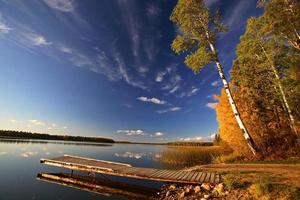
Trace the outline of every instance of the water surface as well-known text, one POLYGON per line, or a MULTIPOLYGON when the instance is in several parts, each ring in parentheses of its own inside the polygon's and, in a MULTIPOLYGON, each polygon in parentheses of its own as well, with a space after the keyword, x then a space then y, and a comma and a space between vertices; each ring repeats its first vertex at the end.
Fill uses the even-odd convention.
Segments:
MULTIPOLYGON (((41 172, 70 172, 70 170, 43 165, 39 163, 40 158, 49 158, 59 156, 66 154, 80 156, 126 163, 139 167, 144 167, 163 168, 158 159, 165 146, 155 145, 117 144, 110 145, 106 144, 84 143, 60 141, 41 141, 7 140, 0 140, 0 197, 1 200, 20 199, 58 199, 62 200, 73 199, 127 199, 115 195, 109 196, 105 196, 62 186, 56 184, 44 182, 36 179, 37 174, 41 172)), ((114 180, 132 183, 136 183, 156 188, 158 188, 163 184, 158 182, 131 179, 114 177, 108 177, 114 180)))

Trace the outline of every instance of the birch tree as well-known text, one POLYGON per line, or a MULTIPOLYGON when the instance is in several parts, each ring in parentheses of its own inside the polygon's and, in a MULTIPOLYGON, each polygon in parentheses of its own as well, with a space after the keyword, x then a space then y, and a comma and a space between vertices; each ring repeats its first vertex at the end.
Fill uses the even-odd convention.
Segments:
POLYGON ((298 0, 260 0, 259 3, 260 6, 264 7, 265 11, 264 15, 267 20, 266 25, 275 37, 287 43, 292 47, 299 51, 300 51, 300 1, 298 0))
POLYGON ((237 123, 249 148, 254 155, 256 156, 257 150, 253 140, 240 116, 239 112, 231 93, 228 82, 225 76, 215 45, 218 34, 227 30, 226 26, 220 22, 220 12, 211 13, 202 0, 179 0, 170 17, 170 20, 176 24, 179 29, 179 33, 174 40, 171 46, 174 52, 178 54, 182 53, 186 53, 185 60, 185 64, 195 73, 199 73, 204 66, 213 66, 209 64, 215 65, 224 86, 225 91, 237 123))
MULTIPOLYGON (((283 44, 272 37, 272 32, 269 30, 265 16, 260 16, 262 17, 256 18, 252 17, 248 20, 247 27, 245 34, 241 38, 240 43, 238 47, 238 55, 247 54, 251 56, 247 60, 256 59, 266 64, 262 66, 267 68, 272 72, 273 76, 273 82, 277 88, 280 95, 283 103, 283 107, 285 108, 287 116, 289 117, 291 129, 297 134, 297 130, 295 122, 295 118, 292 112, 291 107, 289 104, 288 99, 283 86, 281 82, 280 73, 285 66, 281 66, 280 62, 285 56, 281 54, 288 54, 286 48, 283 44)), ((257 68, 260 65, 256 65, 257 68)))

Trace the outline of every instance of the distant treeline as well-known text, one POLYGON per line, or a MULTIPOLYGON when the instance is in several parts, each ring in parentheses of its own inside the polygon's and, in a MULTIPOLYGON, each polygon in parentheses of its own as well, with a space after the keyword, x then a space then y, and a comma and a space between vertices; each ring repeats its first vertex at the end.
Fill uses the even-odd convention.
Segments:
POLYGON ((167 145, 176 146, 213 146, 213 142, 171 142, 167 143, 167 145))
POLYGON ((69 141, 88 142, 108 143, 114 143, 114 140, 106 138, 92 137, 75 136, 61 135, 53 135, 41 133, 35 133, 19 131, 5 130, 0 130, 0 137, 5 138, 25 139, 29 139, 48 140, 58 140, 69 141))

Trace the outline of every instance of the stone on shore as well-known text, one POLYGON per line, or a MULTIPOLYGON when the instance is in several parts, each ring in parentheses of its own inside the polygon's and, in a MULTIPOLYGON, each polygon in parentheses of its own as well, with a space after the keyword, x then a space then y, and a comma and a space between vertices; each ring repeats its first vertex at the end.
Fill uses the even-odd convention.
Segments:
POLYGON ((209 191, 211 190, 210 184, 206 183, 202 183, 204 184, 201 184, 201 187, 206 190, 209 191))
POLYGON ((201 191, 201 187, 199 186, 195 186, 194 188, 194 192, 197 193, 199 193, 201 191))

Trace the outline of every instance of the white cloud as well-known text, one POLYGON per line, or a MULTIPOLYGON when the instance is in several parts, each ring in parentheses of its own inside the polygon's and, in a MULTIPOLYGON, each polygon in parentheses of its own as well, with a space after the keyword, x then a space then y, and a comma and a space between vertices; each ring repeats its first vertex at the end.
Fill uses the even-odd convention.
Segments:
POLYGON ((70 54, 73 52, 72 49, 62 44, 60 44, 59 46, 58 44, 58 48, 61 52, 65 53, 70 54))
POLYGON ((211 103, 207 103, 206 106, 207 107, 212 109, 216 109, 216 107, 218 103, 214 102, 209 102, 211 103))
POLYGON ((137 68, 137 71, 142 74, 144 74, 148 72, 149 70, 150 69, 146 66, 139 66, 141 67, 137 68))
POLYGON ((157 17, 161 12, 160 6, 159 8, 157 5, 153 4, 148 4, 147 8, 146 9, 146 13, 148 17, 157 17))
POLYGON ((196 95, 199 90, 199 89, 194 86, 193 86, 189 92, 187 94, 188 97, 195 95, 196 95))
POLYGON ((181 107, 172 107, 168 109, 161 110, 155 111, 160 114, 161 114, 169 112, 173 112, 178 111, 182 109, 181 107))
POLYGON ((74 7, 73 2, 72 0, 44 0, 45 3, 50 7, 57 10, 64 12, 72 12, 74 11, 74 7))
POLYGON ((204 139, 201 137, 187 137, 185 138, 181 138, 178 140, 183 141, 188 141, 186 142, 191 141, 191 142, 194 141, 200 141, 204 139))
POLYGON ((216 135, 216 133, 214 133, 208 137, 210 137, 210 139, 214 139, 216 135))
POLYGON ((146 135, 143 130, 117 130, 117 133, 121 133, 125 134, 129 136, 141 136, 146 135))
POLYGON ((1 13, 0 14, 0 34, 8 34, 11 30, 11 28, 6 24, 2 18, 1 13))
POLYGON ((149 98, 142 96, 140 97, 137 98, 137 99, 144 102, 150 102, 156 104, 163 105, 167 103, 166 101, 161 100, 157 98, 152 97, 154 98, 149 98))
POLYGON ((173 108, 168 109, 172 112, 176 111, 181 110, 181 107, 171 107, 173 108))
POLYGON ((32 35, 28 37, 30 38, 29 39, 33 42, 31 43, 35 46, 39 46, 50 45, 53 43, 47 41, 43 36, 39 35, 32 35))
POLYGON ((43 126, 45 125, 45 122, 34 119, 29 120, 27 121, 34 125, 38 125, 43 126))
POLYGON ((181 88, 180 84, 181 84, 182 79, 180 75, 176 73, 176 66, 178 65, 173 64, 172 65, 167 67, 166 70, 166 72, 170 75, 168 79, 161 89, 164 90, 169 90, 168 94, 171 94, 178 90, 182 89, 181 88))
POLYGON ((213 81, 211 84, 211 86, 216 87, 217 87, 221 84, 220 83, 219 81, 213 81))
POLYGON ((155 131, 154 136, 159 137, 163 136, 165 134, 161 132, 156 132, 155 131))
POLYGON ((166 72, 159 72, 156 77, 155 80, 157 82, 162 82, 164 78, 164 77, 166 74, 166 72))
POLYGON ((179 85, 176 85, 173 89, 168 92, 170 93, 174 93, 175 92, 180 88, 179 85))
POLYGON ((14 119, 11 119, 7 121, 10 121, 8 122, 14 123, 18 122, 18 121, 14 119))

